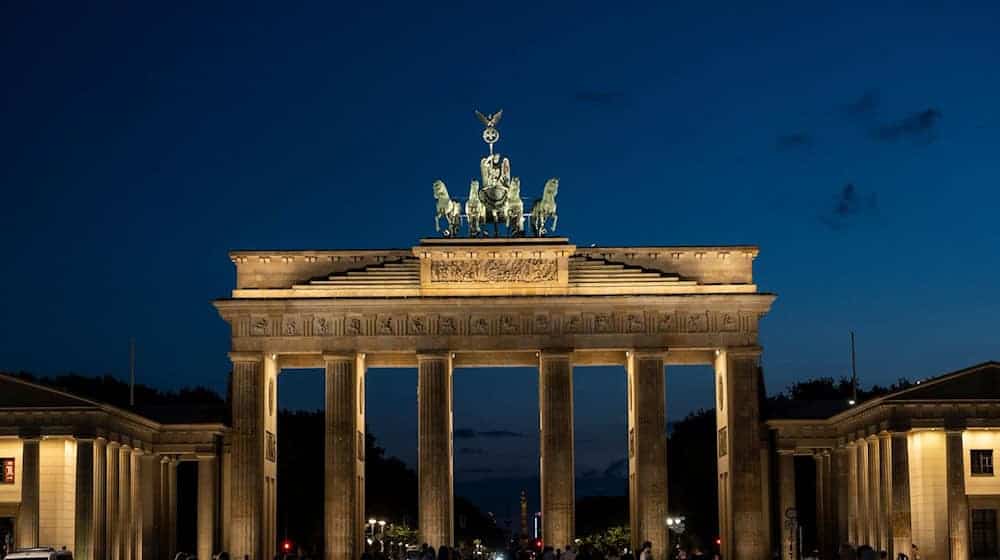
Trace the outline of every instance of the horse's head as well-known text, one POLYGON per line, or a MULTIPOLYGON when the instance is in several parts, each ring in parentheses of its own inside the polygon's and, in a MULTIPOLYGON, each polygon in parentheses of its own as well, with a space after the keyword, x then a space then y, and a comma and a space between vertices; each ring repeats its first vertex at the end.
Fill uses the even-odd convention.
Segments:
POLYGON ((470 184, 469 199, 471 201, 478 201, 480 185, 479 180, 473 179, 470 184))
POLYGON ((509 194, 508 193, 509 198, 520 198, 520 182, 518 177, 514 177, 510 179, 509 194))
POLYGON ((543 192, 543 198, 554 201, 557 194, 559 182, 558 178, 553 177, 548 180, 545 184, 543 192))
POLYGON ((439 200, 444 199, 449 199, 448 191, 444 182, 440 180, 435 180, 432 185, 434 195, 435 199, 439 200))

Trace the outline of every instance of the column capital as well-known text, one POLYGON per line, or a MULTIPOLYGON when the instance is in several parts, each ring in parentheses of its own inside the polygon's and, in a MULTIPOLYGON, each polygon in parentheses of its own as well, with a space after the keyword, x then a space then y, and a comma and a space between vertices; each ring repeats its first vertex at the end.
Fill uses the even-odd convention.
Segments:
POLYGON ((354 352, 323 352, 322 357, 323 361, 326 362, 354 361, 364 355, 354 352))
POLYGON ((262 362, 265 354, 258 352, 234 352, 228 352, 229 357, 232 362, 262 362))
POLYGON ((638 359, 647 358, 656 358, 665 359, 668 352, 668 348, 665 347, 661 348, 636 348, 626 351, 626 357, 631 358, 633 357, 638 359))
POLYGON ((965 428, 949 427, 944 429, 946 436, 961 436, 965 432, 965 428))
POLYGON ((891 432, 887 430, 881 430, 877 435, 878 439, 883 440, 890 439, 892 436, 892 432, 891 432))
POLYGON ((793 448, 789 449, 777 449, 777 454, 780 456, 795 456, 797 451, 793 448))
POLYGON ((196 461, 205 461, 217 459, 217 454, 213 453, 200 452, 195 455, 196 461))
POLYGON ((761 355, 763 350, 761 346, 757 345, 750 346, 744 346, 724 347, 717 350, 719 352, 724 352, 729 356, 758 357, 761 355))
POLYGON ((117 441, 113 440, 109 440, 107 443, 107 447, 111 449, 121 447, 121 443, 117 441))
POLYGON ((552 359, 550 360, 564 359, 568 360, 572 359, 573 350, 562 348, 556 349, 542 349, 537 352, 536 355, 540 360, 545 360, 552 359))
POLYGON ((427 360, 452 359, 454 355, 451 351, 445 350, 421 350, 416 353, 418 362, 422 360, 427 360))
POLYGON ((893 438, 906 438, 909 434, 909 430, 905 430, 907 431, 891 431, 890 433, 890 437, 893 438))

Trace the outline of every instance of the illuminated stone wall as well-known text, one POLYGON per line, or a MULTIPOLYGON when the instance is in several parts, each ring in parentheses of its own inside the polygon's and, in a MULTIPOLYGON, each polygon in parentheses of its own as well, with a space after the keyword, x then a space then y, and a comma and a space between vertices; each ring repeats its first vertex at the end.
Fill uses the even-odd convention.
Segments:
POLYGON ((0 509, 6 516, 16 512, 17 507, 21 500, 22 460, 22 446, 20 440, 16 438, 0 438, 0 457, 7 458, 14 458, 15 462, 15 484, 0 484, 0 509))
POLYGON ((40 442, 39 483, 40 490, 39 499, 39 544, 43 546, 51 546, 58 549, 63 546, 73 549, 75 541, 75 493, 76 443, 74 439, 60 438, 44 439, 40 442))
POLYGON ((971 450, 993 450, 994 466, 996 470, 997 460, 1000 456, 1000 431, 990 430, 966 430, 963 434, 963 446, 965 454, 964 465, 966 491, 967 495, 1000 495, 1000 477, 996 473, 992 476, 972 476, 969 462, 971 450))
POLYGON ((945 559, 949 558, 948 537, 948 516, 945 441, 945 432, 939 430, 933 431, 913 431, 909 437, 909 466, 911 497, 912 541, 919 547, 922 559, 927 560, 945 559))

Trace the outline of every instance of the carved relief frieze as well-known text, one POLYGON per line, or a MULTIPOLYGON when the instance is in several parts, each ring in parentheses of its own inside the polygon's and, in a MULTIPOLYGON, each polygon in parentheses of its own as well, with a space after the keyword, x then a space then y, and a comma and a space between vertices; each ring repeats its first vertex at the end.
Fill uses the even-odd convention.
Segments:
POLYGON ((552 321, 550 317, 547 313, 535 313, 532 324, 532 332, 535 334, 550 334, 552 327, 552 321))
POLYGON ((430 263, 431 282, 438 283, 537 283, 558 281, 558 262, 553 259, 511 259, 489 258, 490 259, 435 260, 430 263))
POLYGON ((759 315, 754 312, 724 311, 704 311, 610 310, 589 312, 570 311, 560 312, 525 312, 423 313, 400 314, 386 313, 365 314, 361 313, 336 314, 331 313, 272 315, 242 315, 232 319, 233 332, 236 337, 412 336, 455 335, 488 336, 543 335, 643 334, 757 333, 759 315))
POLYGON ((505 335, 513 335, 520 334, 521 331, 519 317, 511 314, 502 314, 499 319, 499 333, 505 335))
POLYGON ((455 316, 449 315, 444 315, 439 318, 438 327, 438 334, 445 335, 453 335, 458 334, 459 322, 455 316))
POLYGON ((396 334, 396 329, 394 323, 394 318, 390 315, 380 314, 376 316, 376 325, 375 330, 377 335, 382 336, 390 336, 396 334))
POLYGON ((410 315, 407 319, 407 330, 406 334, 416 336, 430 334, 428 328, 428 319, 426 315, 410 315))
POLYGON ((490 320, 487 316, 481 315, 474 315, 469 317, 469 326, 468 333, 472 335, 490 335, 490 320))

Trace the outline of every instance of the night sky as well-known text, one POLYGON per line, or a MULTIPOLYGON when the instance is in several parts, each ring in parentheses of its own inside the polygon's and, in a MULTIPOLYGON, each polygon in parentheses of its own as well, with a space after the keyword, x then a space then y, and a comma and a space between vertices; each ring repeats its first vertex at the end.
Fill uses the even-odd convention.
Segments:
MULTIPOLYGON (((2 189, 0 369, 126 375, 128 339, 137 339, 139 380, 165 389, 201 383, 223 391, 228 368, 228 329, 209 304, 234 286, 230 249, 363 248, 410 247, 433 232, 431 181, 442 177, 456 196, 464 197, 485 147, 472 111, 504 109, 499 150, 509 156, 527 199, 538 195, 546 178, 560 176, 559 231, 579 245, 757 244, 756 278, 761 289, 779 296, 761 331, 767 387, 774 392, 796 379, 849 373, 849 330, 857 331, 859 373, 864 384, 930 376, 1000 356, 999 216, 1000 200, 1000 8, 994 2, 926 8, 916 3, 833 3, 828 10, 803 4, 630 7, 622 3, 447 6, 441 3, 204 4, 3 2, 0 13, 0 182, 2 189)), ((537 476, 537 385, 531 369, 456 371, 456 438, 458 488, 485 479, 537 476)), ((621 368, 576 370, 577 470, 581 479, 613 472, 625 449, 625 382, 621 368)), ((391 453, 413 462, 416 452, 415 371, 375 370, 369 378, 369 426, 391 453)), ((668 413, 672 420, 712 403, 712 382, 707 368, 668 369, 668 413)), ((319 408, 322 375, 297 372, 282 376, 280 402, 289 408, 319 408)))

